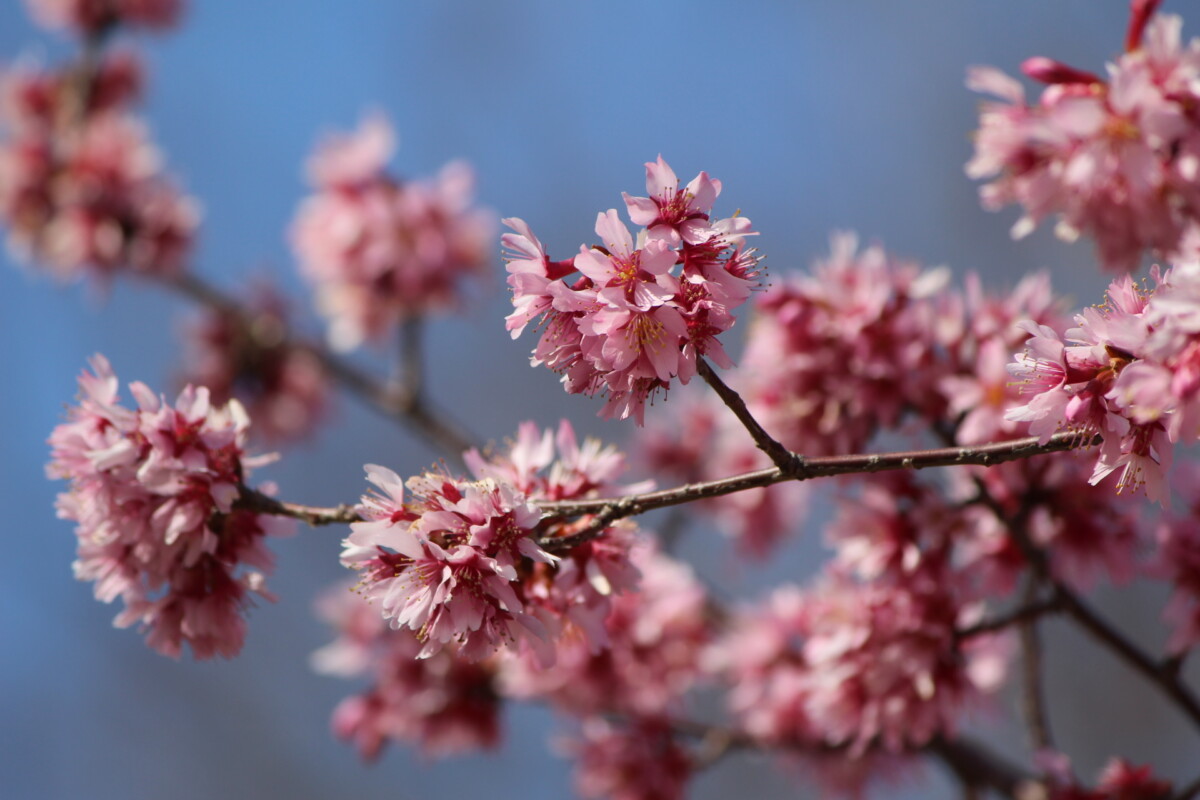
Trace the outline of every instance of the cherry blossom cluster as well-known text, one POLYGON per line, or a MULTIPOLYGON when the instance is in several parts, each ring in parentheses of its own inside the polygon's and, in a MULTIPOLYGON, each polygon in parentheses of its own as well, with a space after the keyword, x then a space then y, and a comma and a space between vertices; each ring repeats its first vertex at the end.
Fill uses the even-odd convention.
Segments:
POLYGON ((1025 213, 1012 229, 1015 237, 1027 235, 1045 218, 1056 217, 1056 234, 1069 242, 1084 233, 1094 238, 1100 262, 1113 272, 1136 267, 1147 250, 1168 259, 1194 255, 1200 242, 1200 120, 1193 111, 1200 98, 1200 42, 1181 43, 1182 19, 1172 15, 1150 16, 1158 2, 1135 3, 1125 52, 1108 66, 1107 78, 1045 58, 1031 58, 1021 66, 1026 75, 1047 85, 1035 103, 1028 100, 1021 83, 992 68, 978 67, 969 72, 968 87, 1000 99, 983 105, 974 156, 966 167, 969 177, 992 180, 980 189, 984 207, 993 210, 1015 202, 1025 213))
MULTIPOLYGON (((863 496, 849 499, 826 533, 837 554, 811 587, 782 586, 764 601, 740 612, 717 651, 730 687, 729 702, 744 731, 766 746, 790 746, 856 760, 875 748, 897 755, 913 751, 940 735, 952 735, 962 714, 1001 684, 1005 674, 1004 646, 995 637, 963 642, 958 633, 979 618, 982 608, 970 576, 953 565, 953 543, 961 537, 963 525, 957 510, 905 473, 867 483, 863 496)), ((846 776, 831 757, 816 763, 819 775, 829 768, 837 781, 846 776)), ((860 781, 872 776, 871 762, 860 763, 860 781)))
POLYGON ((118 26, 141 27, 158 30, 173 27, 181 16, 184 4, 183 0, 25 0, 34 19, 47 28, 62 30, 85 36, 94 36, 102 34, 118 26))
POLYGON ((314 287, 318 311, 329 320, 329 340, 335 348, 349 351, 365 341, 379 342, 402 320, 461 306, 465 284, 484 278, 490 266, 495 225, 491 212, 474 206, 474 177, 465 162, 450 162, 435 178, 425 181, 400 181, 386 170, 396 145, 392 127, 380 113, 366 115, 356 132, 331 137, 322 143, 308 162, 307 176, 315 191, 302 202, 292 226, 291 240, 303 274, 314 287))
POLYGON ((121 270, 155 274, 170 274, 184 268, 200 216, 196 203, 181 192, 163 168, 163 158, 132 111, 143 87, 141 62, 129 52, 116 51, 102 54, 94 65, 85 62, 49 70, 28 63, 6 71, 0 88, 0 217, 9 229, 9 247, 22 258, 42 264, 63 279, 75 279, 89 269, 105 276, 121 270))
POLYGON ((243 615, 254 595, 270 599, 263 574, 271 569, 271 558, 264 546, 264 537, 289 533, 290 523, 239 508, 235 503, 250 468, 261 461, 244 457, 243 445, 249 420, 236 400, 223 407, 212 406, 207 389, 186 386, 173 407, 137 381, 128 387, 138 406, 132 410, 119 405, 119 382, 106 359, 98 355, 91 360, 92 372, 80 375, 81 400, 51 435, 52 460, 47 469, 49 476, 70 480, 70 488, 58 497, 58 516, 75 522, 78 546, 75 574, 79 579, 93 581, 96 598, 108 603, 120 597, 125 606, 114 622, 119 628, 136 625, 147 632, 147 643, 158 652, 178 658, 187 642, 196 658, 233 657, 240 649, 246 632, 243 615))
POLYGON ((552 499, 579 499, 616 488, 613 479, 624 469, 623 455, 590 439, 580 446, 570 425, 564 421, 556 434, 526 423, 509 450, 490 459, 475 450, 466 455, 476 480, 457 479, 444 471, 431 471, 404 482, 392 470, 368 464, 368 478, 379 490, 364 497, 359 512, 364 521, 353 524, 342 555, 343 565, 361 571, 361 594, 378 604, 393 627, 414 630, 424 644, 421 657, 432 655, 453 641, 460 656, 478 661, 502 647, 526 643, 545 664, 553 660, 553 641, 567 626, 599 648, 607 642, 602 624, 614 593, 635 585, 638 572, 628 564, 629 529, 616 525, 560 559, 542 547, 548 542, 575 531, 569 526, 543 524, 537 502, 552 499))
MULTIPOLYGON (((962 291, 949 287, 946 269, 926 269, 893 256, 876 244, 861 251, 853 234, 834 235, 830 257, 817 261, 812 270, 779 282, 760 295, 749 326, 743 370, 732 380, 755 418, 788 448, 806 455, 833 455, 866 450, 881 433, 931 426, 961 445, 1026 436, 1025 425, 1004 417, 1018 395, 1005 366, 1029 335, 1016 326, 1021 319, 1057 324, 1063 319, 1045 274, 1029 275, 1008 293, 985 291, 977 276, 968 274, 962 291)), ((710 480, 771 465, 732 416, 709 395, 680 405, 675 431, 662 426, 639 434, 642 451, 653 472, 665 472, 685 481, 710 480)), ((762 556, 771 552, 804 515, 805 491, 795 484, 756 489, 706 501, 721 525, 739 541, 739 552, 762 556)))
POLYGON ((1144 489, 1151 500, 1167 501, 1165 472, 1170 463, 1174 443, 1192 443, 1200 432, 1200 382, 1197 377, 1200 325, 1200 264, 1191 261, 1161 273, 1155 268, 1150 289, 1138 285, 1128 276, 1112 281, 1105 306, 1089 308, 1075 317, 1076 326, 1061 333, 1050 326, 1029 324, 1030 337, 1025 354, 1018 354, 1009 371, 1024 383, 1023 391, 1034 396, 1008 412, 1009 418, 1029 423, 1030 432, 1045 439, 1059 430, 1075 431, 1086 440, 1097 436, 1101 438, 1100 454, 1090 480, 1095 484, 1114 472, 1119 473, 1117 488, 1144 489))
POLYGON ((329 380, 315 352, 289 342, 287 309, 284 299, 273 289, 262 283, 248 292, 244 306, 237 310, 208 308, 186 328, 188 351, 183 379, 188 383, 208 387, 214 404, 222 404, 236 396, 242 401, 254 423, 253 434, 270 443, 294 442, 311 434, 323 418, 329 403, 329 380))
POLYGON ((493 686, 495 667, 491 661, 473 662, 457 657, 447 648, 427 658, 417 658, 423 647, 416 634, 407 628, 391 629, 376 608, 346 586, 336 586, 318 599, 317 613, 336 630, 338 638, 312 655, 312 665, 319 673, 346 678, 368 675, 372 684, 365 692, 348 697, 336 707, 331 721, 336 736, 351 741, 365 759, 375 759, 390 740, 418 745, 424 754, 437 758, 475 749, 494 747, 499 741, 499 697, 493 686))
POLYGON ((514 339, 535 319, 542 332, 530 362, 560 373, 568 393, 607 395, 601 416, 626 418, 632 415, 641 426, 647 399, 668 389, 674 378, 685 384, 696 374, 698 360, 707 357, 725 369, 733 364, 717 337, 736 322, 731 312, 746 301, 758 285, 758 258, 744 240, 753 233, 749 219, 739 216, 715 220, 709 215, 723 185, 702 172, 683 188, 663 157, 646 165, 648 197, 624 196, 629 219, 643 228, 634 236, 613 209, 598 214, 595 228, 600 244, 585 246, 572 260, 552 261, 526 222, 517 218, 503 220, 513 231, 502 236, 515 309, 506 321, 514 339))

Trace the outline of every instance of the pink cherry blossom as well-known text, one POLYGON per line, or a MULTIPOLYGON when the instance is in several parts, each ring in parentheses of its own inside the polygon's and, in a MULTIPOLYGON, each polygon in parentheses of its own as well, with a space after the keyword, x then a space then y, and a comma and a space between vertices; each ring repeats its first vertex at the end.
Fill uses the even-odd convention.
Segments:
POLYGON ((473 482, 456 480, 443 473, 429 472, 407 482, 413 497, 405 502, 405 485, 392 470, 368 464, 368 480, 383 492, 365 496, 359 510, 366 521, 352 524, 352 534, 345 540, 342 563, 361 572, 360 592, 376 603, 395 628, 411 628, 423 642, 420 657, 431 657, 452 641, 458 642, 458 653, 469 660, 480 660, 501 647, 531 637, 546 640, 546 631, 537 618, 528 614, 518 592, 521 588, 518 572, 522 559, 551 564, 557 559, 540 548, 531 536, 542 514, 513 486, 490 479, 473 482))
POLYGON ((738 387, 758 421, 788 448, 809 455, 860 452, 878 428, 895 425, 906 408, 926 404, 937 340, 935 324, 939 318, 930 298, 947 283, 946 270, 927 270, 894 258, 877 245, 859 253, 857 238, 850 233, 833 236, 831 257, 816 264, 811 272, 774 285, 760 297, 747 341, 742 380, 738 387))
POLYGON ((1195 187, 1200 168, 1200 129, 1192 112, 1200 68, 1200 43, 1181 44, 1181 18, 1165 15, 1150 18, 1144 3, 1131 20, 1130 35, 1138 40, 1110 66, 1107 79, 1048 59, 1029 59, 1022 68, 1032 78, 1049 84, 1036 103, 1029 103, 1019 83, 990 68, 975 67, 968 76, 968 87, 1001 98, 983 105, 974 158, 966 166, 970 177, 992 179, 980 189, 984 207, 994 210, 1014 202, 1026 212, 1012 230, 1015 237, 1026 235, 1047 217, 1056 217, 1058 237, 1071 241, 1082 233, 1093 236, 1102 265, 1113 271, 1136 267, 1146 249, 1170 258, 1187 251, 1200 217, 1200 196, 1195 187))
POLYGON ((491 212, 474 206, 474 179, 471 169, 463 162, 449 163, 432 181, 400 181, 386 170, 396 143, 390 125, 380 114, 367 115, 355 133, 331 137, 322 143, 309 162, 307 173, 315 191, 301 203, 289 236, 303 273, 314 286, 318 311, 330 320, 330 342, 339 349, 350 350, 365 341, 379 342, 403 319, 461 307, 465 287, 486 275, 494 226, 491 212))
POLYGON ((594 716, 583 723, 579 738, 567 744, 568 753, 576 760, 575 786, 581 797, 611 800, 682 800, 693 768, 692 757, 676 740, 668 724, 662 720, 638 720, 623 726, 594 716))
POLYGON ((408 629, 392 630, 375 608, 346 586, 335 586, 318 600, 317 613, 334 627, 338 637, 312 655, 311 663, 318 672, 339 677, 370 676, 371 687, 340 702, 332 715, 334 734, 353 743, 365 760, 376 759, 387 742, 416 743, 425 755, 441 757, 476 749, 491 749, 499 743, 499 699, 493 687, 494 667, 490 664, 465 661, 446 649, 428 658, 418 658, 423 643, 408 629))
POLYGON ((557 660, 549 667, 528 656, 506 658, 501 665, 501 687, 507 697, 546 699, 559 709, 578 715, 620 712, 655 717, 681 708, 687 692, 704 681, 701 656, 713 637, 713 624, 707 609, 707 593, 688 567, 662 554, 647 542, 640 542, 627 556, 642 578, 636 590, 617 594, 601 621, 605 633, 598 648, 596 636, 563 635, 557 643, 557 660))
POLYGON ((200 214, 194 201, 182 194, 162 168, 162 156, 150 141, 145 127, 127 109, 139 91, 141 69, 131 57, 117 53, 99 62, 94 87, 80 112, 75 83, 68 71, 49 72, 28 68, 9 73, 5 81, 2 124, 7 133, 0 141, 0 218, 8 224, 10 245, 21 258, 42 263, 63 279, 75 279, 88 270, 106 276, 124 270, 156 275, 176 273, 185 267, 200 214))
POLYGON ((196 658, 231 657, 239 651, 245 635, 244 613, 254 594, 270 599, 263 572, 271 570, 271 557, 262 544, 265 536, 287 534, 292 526, 275 518, 257 515, 233 505, 254 460, 244 458, 243 445, 249 420, 236 400, 223 407, 211 406, 207 389, 187 386, 172 407, 139 382, 129 385, 139 407, 134 411, 119 405, 119 384, 106 359, 98 355, 91 360, 92 372, 80 376, 81 400, 49 437, 53 455, 47 474, 71 481, 70 489, 58 497, 59 516, 74 521, 79 542, 75 573, 79 579, 94 581, 96 597, 106 603, 121 597, 126 608, 115 619, 119 627, 135 625, 147 632, 147 643, 159 652, 178 658, 187 642, 196 658))
POLYGON ((698 358, 707 357, 725 369, 733 364, 717 337, 735 323, 731 310, 745 302, 758 282, 758 258, 744 243, 753 232, 748 219, 711 220, 708 213, 721 185, 703 174, 681 191, 669 166, 660 158, 646 167, 651 198, 625 198, 633 221, 650 227, 634 235, 612 209, 598 215, 595 228, 600 244, 582 247, 572 261, 553 261, 525 221, 515 218, 503 220, 514 232, 502 237, 515 310, 505 322, 515 339, 536 319, 542 332, 530 362, 559 372, 567 392, 608 395, 601 414, 644 421, 645 403, 677 381, 686 384, 696 373, 698 358))

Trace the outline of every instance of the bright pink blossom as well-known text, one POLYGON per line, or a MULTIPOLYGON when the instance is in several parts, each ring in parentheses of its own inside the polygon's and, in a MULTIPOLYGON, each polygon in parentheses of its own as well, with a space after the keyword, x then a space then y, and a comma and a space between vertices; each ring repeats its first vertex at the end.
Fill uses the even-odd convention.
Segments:
POLYGON ((356 132, 324 140, 308 163, 308 177, 315 190, 301 205, 291 228, 291 241, 304 274, 314 286, 318 311, 330 320, 329 340, 339 349, 352 349, 364 341, 380 342, 403 319, 461 306, 465 286, 487 275, 494 224, 491 213, 474 205, 474 179, 471 169, 463 162, 448 163, 434 180, 401 182, 386 170, 396 144, 390 125, 380 114, 366 116, 356 132))
POLYGON ((245 457, 242 449, 249 420, 236 400, 223 407, 211 406, 207 389, 187 386, 172 407, 139 382, 129 386, 139 406, 134 411, 119 405, 118 382, 107 361, 97 354, 91 362, 93 372, 80 375, 81 405, 70 409, 68 421, 56 427, 50 438, 52 457, 47 474, 72 481, 69 490, 58 497, 59 517, 74 520, 79 541, 76 577, 95 582, 95 596, 106 603, 121 597, 126 607, 115 620, 119 627, 137 625, 147 632, 147 643, 159 652, 178 658, 186 642, 197 659, 237 654, 245 636, 244 612, 254 594, 270 599, 263 573, 271 568, 271 557, 262 544, 265 537, 289 532, 289 524, 235 507, 234 502, 253 462, 245 457))
POLYGON ((529 657, 510 657, 502 663, 501 684, 505 696, 547 699, 557 708, 576 715, 623 713, 654 717, 680 709, 687 691, 703 682, 702 653, 713 637, 713 627, 707 606, 707 593, 688 567, 664 555, 645 542, 638 544, 629 555, 632 566, 642 574, 639 589, 618 594, 601 622, 605 633, 601 647, 594 646, 595 636, 564 635, 557 643, 557 660, 549 667, 529 657))
POLYGON ((876 743, 893 753, 924 744, 936 735, 953 733, 959 715, 984 691, 995 689, 1003 672, 995 652, 984 648, 970 652, 959 647, 955 631, 967 611, 935 563, 912 573, 902 581, 857 582, 835 569, 808 592, 785 586, 774 593, 765 605, 745 611, 719 651, 731 684, 730 704, 747 733, 765 743, 847 745, 854 757, 876 743))
POLYGON ((702 174, 685 190, 679 190, 673 171, 661 159, 647 165, 650 198, 626 198, 631 219, 650 228, 633 235, 613 209, 598 215, 595 228, 600 244, 582 247, 572 261, 552 261, 525 221, 515 218, 503 220, 514 232, 503 237, 515 310, 506 320, 514 339, 533 321, 540 318, 541 335, 530 362, 559 372, 567 392, 608 395, 602 416, 633 417, 642 424, 646 402, 677 379, 686 384, 695 374, 699 357, 706 357, 725 369, 733 364, 717 337, 735 323, 731 310, 744 303, 757 283, 759 259, 743 243, 753 232, 747 219, 710 220, 709 211, 721 184, 702 174))
POLYGON ((342 563, 361 572, 360 592, 376 603, 395 628, 411 628, 424 644, 419 656, 430 657, 452 641, 458 642, 458 653, 470 660, 480 660, 502 646, 532 637, 544 641, 548 635, 540 621, 528 613, 518 592, 521 588, 518 569, 524 570, 523 559, 552 564, 557 559, 540 548, 531 535, 542 514, 512 485, 489 479, 473 482, 456 480, 443 473, 431 472, 408 481, 411 500, 404 500, 405 485, 392 470, 368 464, 368 478, 381 492, 365 496, 359 510, 365 521, 352 524, 342 555, 342 563))

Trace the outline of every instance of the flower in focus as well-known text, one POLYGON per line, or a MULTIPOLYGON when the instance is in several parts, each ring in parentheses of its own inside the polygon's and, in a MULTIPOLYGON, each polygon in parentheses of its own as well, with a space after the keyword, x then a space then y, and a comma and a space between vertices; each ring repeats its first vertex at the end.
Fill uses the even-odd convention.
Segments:
POLYGON ((608 396, 601 416, 632 417, 642 425, 646 402, 677 379, 685 384, 696 374, 698 358, 707 357, 725 369, 733 365, 717 337, 735 323, 731 311, 746 301, 757 284, 759 258, 744 243, 753 232, 746 218, 712 220, 709 213, 722 184, 703 173, 681 191, 673 171, 661 158, 646 165, 648 198, 624 197, 632 221, 647 227, 635 235, 621 222, 615 209, 598 214, 595 231, 601 243, 582 248, 572 261, 552 261, 527 224, 516 217, 502 221, 515 232, 502 236, 515 310, 506 320, 514 339, 536 318, 542 331, 530 362, 535 366, 543 364, 560 374, 567 392, 608 396))
POLYGON ((489 479, 474 482, 454 479, 445 473, 431 472, 412 478, 407 485, 413 497, 405 501, 405 485, 393 471, 374 465, 367 465, 368 480, 380 491, 364 497, 358 511, 365 521, 352 524, 342 552, 342 565, 359 570, 362 596, 379 603, 383 615, 396 628, 411 628, 423 643, 419 657, 431 657, 452 641, 458 642, 458 653, 469 660, 481 660, 502 646, 533 638, 533 647, 546 647, 547 632, 537 618, 526 612, 518 569, 525 571, 524 559, 551 564, 558 559, 540 548, 531 534, 541 518, 540 510, 512 485, 489 479))
POLYGON ((401 182, 385 169, 396 145, 390 124, 379 114, 366 116, 355 133, 327 138, 308 161, 308 178, 315 191, 301 204, 291 229, 291 241, 304 275, 314 286, 318 311, 330 320, 329 339, 335 348, 349 351, 365 341, 379 342, 403 319, 461 306, 464 286, 487 275, 494 224, 491 212, 474 206, 474 177, 468 165, 458 161, 447 165, 434 180, 401 182))
POLYGON ((178 658, 187 642, 196 658, 231 657, 239 651, 245 636, 244 612, 254 594, 270 599, 263 574, 271 569, 271 557, 264 547, 264 537, 289 533, 291 524, 235 507, 234 502, 254 460, 245 458, 243 446, 249 421, 238 402, 214 408, 206 389, 187 386, 172 407, 139 382, 129 385, 138 407, 134 411, 119 405, 119 383, 106 359, 98 355, 91 360, 92 372, 80 375, 81 400, 51 435, 52 459, 46 471, 52 477, 70 480, 70 488, 58 497, 58 516, 74 521, 79 541, 75 577, 95 582, 95 596, 106 603, 121 597, 126 608, 115 618, 118 627, 137 625, 147 632, 147 642, 154 650, 178 658))

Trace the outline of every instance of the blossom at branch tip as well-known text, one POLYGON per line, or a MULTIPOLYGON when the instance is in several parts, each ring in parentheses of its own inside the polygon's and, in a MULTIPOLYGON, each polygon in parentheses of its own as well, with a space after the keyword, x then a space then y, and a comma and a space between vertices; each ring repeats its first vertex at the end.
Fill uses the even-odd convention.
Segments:
POLYGON ((702 173, 682 191, 673 172, 661 157, 647 165, 649 198, 625 198, 632 221, 648 226, 635 235, 619 218, 615 208, 598 214, 595 229, 601 243, 582 247, 572 261, 552 261, 526 222, 514 217, 502 221, 515 232, 502 236, 515 309, 505 323, 515 339, 535 319, 542 332, 530 362, 559 372, 567 392, 608 395, 601 416, 633 417, 642 425, 646 402, 677 380, 685 384, 696 374, 698 358, 708 358, 725 369, 733 364, 717 338, 735 323, 731 311, 746 301, 758 284, 759 259, 744 241, 755 233, 745 218, 711 220, 710 211, 721 184, 702 173))
POLYGON ((365 341, 380 342, 404 319, 455 309, 463 304, 465 286, 485 278, 490 260, 489 243, 495 228, 492 212, 474 205, 474 175, 464 161, 447 164, 433 180, 403 181, 388 173, 387 166, 395 148, 395 137, 389 122, 379 113, 366 115, 355 132, 328 137, 308 161, 307 176, 315 191, 301 203, 291 227, 290 240, 305 276, 314 286, 318 311, 330 321, 329 340, 339 350, 351 350, 365 341))
POLYGON ((1102 266, 1112 271, 1136 268, 1146 251, 1171 260, 1193 254, 1200 239, 1200 193, 1196 188, 1200 170, 1200 126, 1192 109, 1200 97, 1200 42, 1181 43, 1182 19, 1168 14, 1151 17, 1144 2, 1131 19, 1130 34, 1136 40, 1109 67, 1106 79, 1045 58, 1029 59, 1022 67, 1028 76, 1048 84, 1035 103, 1028 100, 1020 83, 990 67, 974 67, 968 74, 967 87, 1000 99, 983 104, 974 155, 965 168, 971 178, 990 179, 979 191, 984 207, 992 210, 1015 203, 1025 212, 1012 230, 1015 238, 1029 234, 1044 218, 1056 217, 1056 235, 1068 242, 1083 234, 1093 237, 1102 266))
POLYGON ((1059 430, 1077 431, 1082 438, 1101 437, 1100 455, 1091 479, 1094 484, 1112 473, 1119 473, 1118 488, 1145 488, 1148 497, 1165 503, 1167 494, 1164 478, 1175 444, 1193 442, 1200 433, 1200 382, 1197 378, 1200 348, 1200 330, 1196 325, 1200 299, 1200 266, 1188 261, 1164 272, 1152 271, 1153 287, 1140 287, 1128 276, 1112 281, 1105 306, 1086 309, 1075 317, 1076 326, 1062 334, 1048 326, 1026 325, 1032 337, 1008 369, 1034 397, 1008 411, 1008 418, 1030 423, 1030 430, 1044 441, 1059 430))
POLYGON ((255 594, 272 600, 263 574, 271 569, 271 557, 262 544, 265 536, 290 533, 291 522, 238 509, 234 503, 251 467, 263 461, 246 458, 243 447, 249 420, 236 400, 223 407, 212 406, 207 389, 186 386, 173 407, 154 395, 144 384, 134 382, 129 388, 137 402, 135 411, 119 405, 119 383, 105 357, 98 355, 91 359, 92 372, 80 375, 81 399, 50 437, 52 459, 47 469, 49 476, 70 480, 70 488, 58 497, 58 516, 74 521, 79 541, 75 577, 95 582, 95 596, 106 603, 120 597, 126 606, 114 622, 120 627, 135 625, 147 632, 147 643, 158 652, 178 658, 186 642, 196 658, 231 657, 239 652, 246 632, 242 616, 255 594))
POLYGON ((4 78, 0 109, 0 219, 9 229, 9 244, 23 260, 41 263, 66 281, 90 272, 107 277, 122 271, 159 275, 177 273, 185 267, 200 216, 196 202, 182 193, 162 167, 162 156, 150 141, 146 128, 129 110, 141 87, 141 67, 129 54, 116 53, 100 59, 86 95, 82 96, 78 77, 68 70, 49 71, 27 66, 10 71, 4 78))

